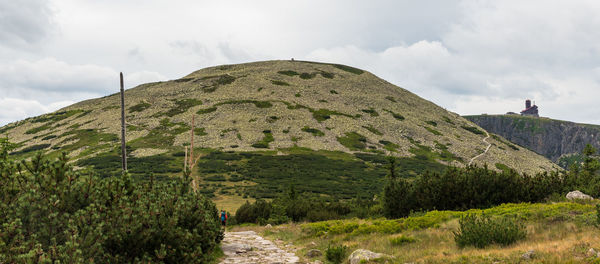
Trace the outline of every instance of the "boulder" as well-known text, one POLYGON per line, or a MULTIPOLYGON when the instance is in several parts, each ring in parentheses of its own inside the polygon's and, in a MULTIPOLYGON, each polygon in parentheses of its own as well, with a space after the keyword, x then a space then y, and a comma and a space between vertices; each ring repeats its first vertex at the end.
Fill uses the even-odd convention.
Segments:
POLYGON ((580 199, 581 200, 593 200, 593 197, 592 197, 577 190, 575 191, 569 192, 566 196, 567 199, 570 200, 580 199))
POLYGON ((268 229, 273 227, 272 226, 271 224, 270 224, 268 224, 264 227, 268 229))
POLYGON ((222 249, 225 253, 230 252, 238 254, 243 253, 245 253, 253 250, 252 246, 246 244, 236 243, 232 243, 230 244, 224 244, 222 245, 222 249))
POLYGON ((535 252, 534 250, 530 250, 528 251, 521 256, 522 259, 526 260, 530 260, 534 258, 535 256, 535 252))
POLYGON ((310 249, 312 250, 309 250, 306 254, 307 257, 312 258, 322 256, 322 252, 320 250, 314 249, 310 249))
POLYGON ((363 260, 367 261, 390 257, 391 256, 380 253, 376 253, 365 249, 356 249, 350 256, 348 260, 349 260, 350 264, 359 264, 363 260))

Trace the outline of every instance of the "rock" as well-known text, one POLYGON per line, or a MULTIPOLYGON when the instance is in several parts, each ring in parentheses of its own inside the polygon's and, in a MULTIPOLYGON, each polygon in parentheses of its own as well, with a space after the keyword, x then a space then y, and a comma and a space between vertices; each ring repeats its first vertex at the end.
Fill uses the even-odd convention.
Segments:
POLYGON ((566 196, 567 199, 570 200, 578 199, 583 200, 593 200, 593 197, 592 197, 577 190, 575 191, 569 192, 566 196))
POLYGON ((252 251, 252 247, 250 245, 238 243, 234 243, 230 244, 226 244, 222 245, 222 250, 225 252, 234 252, 238 254, 240 253, 244 253, 250 251, 252 251))
POLYGON ((312 264, 324 264, 319 260, 314 260, 316 261, 312 262, 312 264))
POLYGON ((535 256, 535 252, 534 250, 530 250, 528 251, 521 256, 522 259, 526 260, 530 260, 534 258, 535 256))
POLYGON ((264 227, 268 229, 273 227, 272 226, 271 224, 270 224, 268 224, 264 227))
POLYGON ((597 257, 599 253, 593 248, 591 248, 587 251, 586 256, 589 257, 597 257))
POLYGON ((357 249, 352 253, 348 259, 350 263, 351 264, 359 264, 363 260, 367 261, 372 260, 390 257, 390 256, 384 254, 378 253, 373 252, 365 249, 357 249))
POLYGON ((316 246, 317 244, 313 241, 309 243, 313 246, 316 246))
POLYGON ((312 250, 309 250, 306 254, 307 257, 312 258, 322 256, 322 252, 320 250, 314 249, 310 249, 312 250))

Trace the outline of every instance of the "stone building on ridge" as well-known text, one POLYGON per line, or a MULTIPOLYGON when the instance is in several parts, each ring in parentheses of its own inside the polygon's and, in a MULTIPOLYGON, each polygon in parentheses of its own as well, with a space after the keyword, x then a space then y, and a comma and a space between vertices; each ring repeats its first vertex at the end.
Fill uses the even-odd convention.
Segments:
POLYGON ((523 116, 530 116, 539 117, 538 111, 538 107, 535 104, 535 102, 532 106, 531 101, 532 100, 527 99, 525 103, 525 109, 519 113, 523 116))

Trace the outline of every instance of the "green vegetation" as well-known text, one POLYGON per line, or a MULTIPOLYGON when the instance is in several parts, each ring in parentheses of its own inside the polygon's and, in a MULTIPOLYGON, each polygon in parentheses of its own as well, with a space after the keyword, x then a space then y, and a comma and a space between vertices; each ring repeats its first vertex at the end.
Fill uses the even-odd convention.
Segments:
POLYGON ((211 113, 216 111, 217 109, 217 107, 213 107, 215 106, 212 107, 198 110, 196 113, 200 115, 205 114, 211 113))
POLYGON ((264 130, 263 132, 264 136, 262 140, 253 144, 252 143, 252 147, 257 148, 269 148, 269 143, 274 141, 274 139, 270 130, 264 130))
POLYGON ((476 127, 472 126, 468 126, 464 125, 460 127, 468 131, 477 135, 481 135, 485 134, 485 132, 481 130, 476 127))
POLYGON ((129 112, 141 112, 147 109, 152 105, 146 102, 141 102, 137 104, 128 108, 129 112))
POLYGON ((379 116, 379 114, 372 108, 368 109, 362 109, 361 111, 365 113, 368 113, 370 116, 375 117, 379 116))
POLYGON ((363 73, 365 71, 356 68, 344 65, 338 64, 330 64, 333 66, 344 71, 359 75, 363 73))
POLYGON ((311 79, 315 77, 317 75, 314 73, 302 73, 301 75, 300 73, 300 78, 303 79, 311 79))
POLYGON ((201 88, 204 92, 209 93, 216 91, 217 88, 222 85, 225 85, 233 83, 236 79, 236 78, 230 75, 226 74, 225 75, 211 76, 207 76, 194 81, 195 82, 208 80, 211 81, 211 85, 207 86, 201 86, 201 88))
POLYGON ((500 163, 496 163, 495 166, 498 169, 505 172, 510 172, 508 171, 513 170, 511 168, 504 164, 500 163))
POLYGON ((219 225, 216 206, 203 196, 192 191, 188 177, 162 182, 135 182, 126 174, 119 177, 99 178, 95 176, 74 171, 63 153, 57 160, 47 160, 39 154, 30 161, 9 161, 7 154, 11 147, 4 138, 0 143, 0 209, 3 215, 0 219, 0 258, 7 263, 85 263, 89 262, 102 263, 164 262, 169 263, 205 263, 214 260, 214 255, 223 236, 219 225))
POLYGON ((442 136, 443 134, 440 132, 430 127, 425 126, 424 128, 431 133, 438 136, 442 136))
POLYGON ((400 236, 391 238, 390 240, 390 244, 396 246, 400 246, 402 245, 416 242, 416 239, 413 237, 402 235, 400 236))
POLYGON ((390 110, 385 109, 383 110, 391 114, 392 114, 393 117, 398 120, 401 121, 405 119, 405 117, 390 110))
POLYGON ((77 114, 81 114, 76 118, 78 118, 92 111, 78 110, 70 110, 68 111, 60 111, 35 117, 30 119, 31 124, 32 123, 40 123, 47 122, 54 123, 68 118, 77 114))
POLYGON ((44 137, 43 136, 42 140, 47 140, 52 139, 58 137, 55 135, 49 135, 44 137))
POLYGON ((456 124, 450 119, 450 118, 446 116, 442 116, 442 118, 445 119, 443 120, 449 124, 454 125, 456 124))
POLYGON ((205 132, 205 128, 194 128, 194 134, 198 136, 204 136, 209 134, 205 132))
POLYGON ((247 100, 231 100, 229 101, 221 102, 214 105, 214 107, 222 105, 233 104, 246 104, 250 103, 255 105, 258 108, 268 108, 272 107, 272 106, 271 102, 267 101, 247 100))
POLYGON ((454 233, 455 237, 455 241, 458 247, 462 248, 466 246, 473 246, 479 248, 484 248, 492 244, 498 244, 503 246, 507 246, 525 238, 527 232, 524 224, 506 217, 493 218, 485 215, 481 216, 474 214, 468 214, 460 218, 459 223, 460 225, 459 230, 454 233))
POLYGON ((309 108, 308 108, 310 112, 312 112, 314 118, 319 122, 321 122, 331 118, 332 115, 347 116, 345 117, 353 118, 353 116, 335 111, 330 110, 326 109, 322 109, 316 110, 309 108))
MULTIPOLYGON (((150 175, 158 179, 169 179, 168 175, 182 172, 182 166, 180 160, 170 155, 162 154, 145 157, 128 157, 127 161, 128 171, 134 178, 144 180, 149 180, 150 175)), ((88 166, 92 167, 94 172, 105 177, 110 176, 118 176, 121 172, 121 164, 120 149, 115 149, 115 150, 92 157, 79 160, 76 162, 77 166, 88 166)))
POLYGON ((170 117, 183 113, 184 113, 190 108, 194 106, 201 105, 202 103, 201 101, 194 99, 185 99, 181 100, 174 100, 175 106, 163 114, 170 117))
POLYGON ((22 150, 11 152, 10 155, 18 155, 32 152, 40 150, 46 149, 51 146, 49 145, 51 144, 37 144, 39 145, 34 145, 27 147, 23 148, 22 150))
POLYGON ((277 73, 284 75, 290 76, 292 77, 296 75, 298 75, 300 74, 294 71, 288 70, 286 71, 278 71, 277 73))
POLYGON ((335 152, 319 152, 306 149, 292 149, 288 155, 275 155, 275 153, 260 153, 212 152, 200 159, 198 165, 199 173, 208 177, 214 174, 239 175, 243 180, 256 183, 256 185, 242 186, 236 187, 245 195, 255 198, 274 198, 285 191, 285 187, 299 183, 295 185, 299 192, 320 194, 331 199, 349 199, 359 197, 370 198, 380 191, 385 172, 380 165, 367 163, 348 154, 335 152))
POLYGON ((278 80, 271 80, 271 83, 275 85, 282 86, 290 86, 290 84, 286 82, 278 80))
POLYGON ((41 125, 41 126, 30 129, 25 132, 25 134, 36 134, 40 132, 48 129, 52 127, 49 123, 47 124, 41 125))
POLYGON ((329 245, 325 252, 325 255, 328 261, 330 261, 335 264, 341 264, 345 259, 348 253, 348 249, 347 246, 343 245, 333 246, 329 245))
POLYGON ((384 98, 392 102, 396 103, 397 102, 394 97, 390 96, 387 96, 384 98))
POLYGON ((356 132, 347 132, 344 137, 337 137, 337 141, 344 146, 351 150, 362 150, 366 148, 366 137, 363 136, 356 132))
POLYGON ((384 134, 378 130, 371 125, 367 126, 361 126, 366 129, 372 133, 376 135, 379 135, 380 136, 384 134))
POLYGON ((320 137, 326 135, 321 131, 317 129, 313 128, 311 128, 306 126, 301 129, 301 130, 305 132, 310 133, 314 136, 316 137, 320 137))
POLYGON ((171 147, 173 144, 176 135, 189 131, 190 127, 184 123, 172 123, 167 117, 161 120, 159 125, 150 131, 147 135, 128 142, 128 146, 129 145, 134 148, 144 148, 149 146, 156 147, 171 147))
POLYGON ((438 126, 437 125, 437 122, 433 121, 426 121, 424 122, 434 127, 438 126))
POLYGON ((379 143, 385 146, 384 147, 384 148, 389 151, 396 151, 399 147, 398 145, 393 143, 389 141, 384 140, 380 140, 379 143))

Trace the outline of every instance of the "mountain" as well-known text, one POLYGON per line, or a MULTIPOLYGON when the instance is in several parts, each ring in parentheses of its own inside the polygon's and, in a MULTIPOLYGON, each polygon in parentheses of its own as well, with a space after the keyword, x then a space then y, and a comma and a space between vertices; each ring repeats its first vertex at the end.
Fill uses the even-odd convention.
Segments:
MULTIPOLYGON (((486 164, 495 169, 513 168, 520 172, 533 173, 558 167, 547 159, 526 149, 516 147, 500 137, 486 139, 486 132, 466 119, 385 81, 368 72, 344 65, 299 61, 267 61, 252 63, 220 66, 202 69, 177 80, 144 84, 125 91, 129 172, 141 179, 159 179, 181 174, 185 146, 190 144, 191 116, 195 115, 194 141, 196 154, 201 156, 195 171, 202 179, 202 191, 215 196, 269 197, 293 184, 300 190, 347 198, 378 193, 385 174, 385 155, 399 156, 399 174, 405 177, 411 177, 425 170, 442 170, 445 165, 466 166, 474 156, 474 164, 486 164), (492 146, 482 155, 488 146, 488 141, 492 146)), ((65 150, 79 167, 93 167, 95 171, 104 175, 118 174, 120 170, 119 147, 120 123, 119 94, 80 102, 55 112, 9 124, 0 130, 20 146, 11 154, 15 157, 27 157, 40 150, 53 157, 65 150)))
POLYGON ((574 161, 581 161, 581 154, 586 144, 592 144, 596 149, 600 149, 600 125, 583 124, 546 118, 521 116, 519 115, 475 115, 473 116, 465 116, 465 118, 475 123, 488 131, 499 135, 517 144, 525 147, 548 158, 566 168, 574 161))

